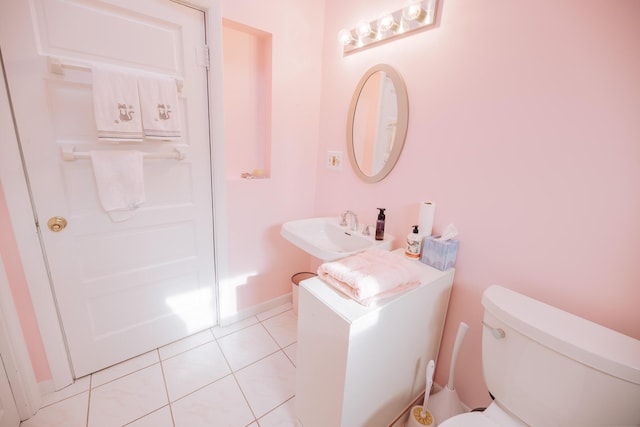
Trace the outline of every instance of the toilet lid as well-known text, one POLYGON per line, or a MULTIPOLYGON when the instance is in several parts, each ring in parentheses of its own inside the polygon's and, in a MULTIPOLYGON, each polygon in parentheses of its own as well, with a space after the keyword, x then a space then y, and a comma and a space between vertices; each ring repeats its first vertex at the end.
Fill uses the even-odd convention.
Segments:
POLYGON ((446 420, 442 423, 438 423, 438 427, 500 427, 491 420, 484 416, 483 412, 469 412, 459 415, 455 416, 446 420))

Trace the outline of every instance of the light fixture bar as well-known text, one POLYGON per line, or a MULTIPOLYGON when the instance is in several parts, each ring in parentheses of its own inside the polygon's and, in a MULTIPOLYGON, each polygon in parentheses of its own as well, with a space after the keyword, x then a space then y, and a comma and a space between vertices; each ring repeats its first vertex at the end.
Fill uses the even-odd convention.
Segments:
POLYGON ((342 46, 344 55, 357 51, 360 49, 391 40, 408 34, 432 25, 434 23, 436 10, 436 0, 414 0, 401 9, 381 16, 377 19, 368 22, 364 21, 360 23, 352 29, 345 29, 341 30, 338 38, 342 46))

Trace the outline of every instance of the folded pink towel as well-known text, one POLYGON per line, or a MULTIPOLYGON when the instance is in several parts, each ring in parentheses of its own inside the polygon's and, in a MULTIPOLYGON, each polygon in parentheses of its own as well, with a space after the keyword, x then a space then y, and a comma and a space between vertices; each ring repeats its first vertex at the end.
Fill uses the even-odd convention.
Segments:
POLYGON ((318 270, 319 277, 333 287, 365 306, 370 306, 374 301, 417 287, 420 283, 420 277, 422 270, 418 265, 402 256, 383 250, 371 249, 340 260, 322 264, 318 270))

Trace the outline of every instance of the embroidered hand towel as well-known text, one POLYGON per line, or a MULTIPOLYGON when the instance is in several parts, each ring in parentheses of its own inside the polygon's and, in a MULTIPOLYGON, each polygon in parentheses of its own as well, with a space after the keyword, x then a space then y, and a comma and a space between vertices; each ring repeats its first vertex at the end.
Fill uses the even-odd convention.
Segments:
POLYGON ((181 139, 181 126, 176 81, 172 78, 165 77, 145 76, 138 78, 138 90, 142 111, 142 121, 144 137, 148 139, 169 140, 169 141, 181 139))
POLYGON ((102 142, 121 142, 128 141, 141 142, 143 138, 142 129, 142 123, 136 76, 132 74, 127 74, 118 70, 93 67, 92 70, 94 107, 98 138, 102 142))
POLYGON ((124 221, 134 216, 136 210, 145 200, 143 168, 143 152, 128 150, 120 151, 91 151, 90 155, 97 185, 98 195, 102 206, 114 222, 124 221))

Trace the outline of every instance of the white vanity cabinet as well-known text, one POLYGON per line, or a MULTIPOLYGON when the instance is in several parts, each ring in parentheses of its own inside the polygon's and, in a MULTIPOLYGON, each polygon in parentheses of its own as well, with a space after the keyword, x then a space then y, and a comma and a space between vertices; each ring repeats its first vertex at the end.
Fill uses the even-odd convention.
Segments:
POLYGON ((420 286, 395 297, 380 306, 368 308, 340 294, 317 277, 301 282, 299 293, 298 336, 296 362, 296 416, 303 427, 386 427, 424 390, 427 361, 437 358, 454 275, 454 269, 442 272, 415 261, 425 269, 420 286))

